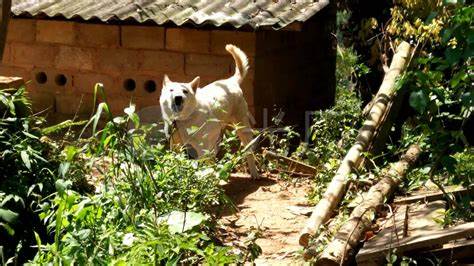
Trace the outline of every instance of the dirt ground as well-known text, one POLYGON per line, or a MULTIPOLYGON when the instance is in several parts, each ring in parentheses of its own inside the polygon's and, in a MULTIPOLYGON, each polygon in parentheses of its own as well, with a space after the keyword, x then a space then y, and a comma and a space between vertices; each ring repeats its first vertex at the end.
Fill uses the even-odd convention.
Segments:
POLYGON ((220 223, 224 232, 224 241, 226 245, 242 246, 248 235, 255 228, 260 228, 262 235, 256 242, 262 249, 262 253, 255 262, 258 265, 300 265, 305 264, 300 254, 302 249, 298 243, 298 234, 303 227, 311 211, 311 207, 307 201, 307 194, 310 189, 310 183, 307 179, 296 177, 290 181, 284 181, 273 178, 262 178, 256 181, 243 174, 234 174, 224 188, 226 193, 234 203, 237 210, 227 210, 222 216, 220 223))

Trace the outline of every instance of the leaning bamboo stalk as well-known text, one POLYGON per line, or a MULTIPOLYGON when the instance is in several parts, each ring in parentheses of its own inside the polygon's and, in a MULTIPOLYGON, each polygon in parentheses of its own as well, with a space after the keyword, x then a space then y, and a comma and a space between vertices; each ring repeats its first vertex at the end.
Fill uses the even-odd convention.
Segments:
POLYGON ((363 197, 364 201, 353 210, 348 220, 340 229, 335 236, 333 240, 329 243, 320 257, 317 261, 316 265, 339 265, 347 259, 349 252, 355 248, 371 224, 376 208, 382 204, 386 198, 389 198, 400 184, 410 168, 412 167, 420 155, 421 151, 418 145, 411 145, 405 155, 397 162, 391 165, 383 170, 381 180, 369 190, 367 194, 363 197))
POLYGON ((388 104, 396 93, 395 84, 398 77, 405 69, 411 49, 410 45, 406 42, 402 42, 398 47, 391 63, 390 69, 386 74, 379 90, 374 99, 374 103, 371 109, 367 119, 360 130, 355 143, 350 149, 342 161, 338 170, 329 185, 323 197, 315 207, 304 229, 301 231, 299 241, 300 245, 307 246, 311 236, 317 232, 320 226, 330 218, 332 212, 339 203, 344 194, 346 182, 353 169, 359 166, 361 159, 361 154, 366 151, 368 144, 373 137, 375 131, 379 126, 388 104))

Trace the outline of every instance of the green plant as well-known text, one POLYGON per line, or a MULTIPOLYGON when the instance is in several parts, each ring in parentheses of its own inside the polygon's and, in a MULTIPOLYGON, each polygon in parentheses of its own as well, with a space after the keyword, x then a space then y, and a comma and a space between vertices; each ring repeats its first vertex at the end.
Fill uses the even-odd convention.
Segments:
POLYGON ((42 239, 47 239, 46 231, 35 211, 40 200, 54 191, 54 184, 59 161, 56 155, 57 147, 46 140, 41 130, 43 122, 40 118, 32 115, 29 101, 26 96, 24 88, 0 90, 0 207, 0 245, 3 251, 1 255, 5 261, 20 264, 34 256, 35 250, 32 246, 35 242, 34 231, 37 231, 42 239))
MULTIPOLYGON (((398 23, 403 23, 408 30, 403 32, 394 31, 390 32, 397 38, 407 38, 407 33, 416 45, 418 57, 411 64, 408 71, 401 82, 402 86, 409 91, 409 104, 413 109, 414 114, 404 126, 401 143, 404 148, 412 143, 419 143, 426 154, 420 159, 420 166, 409 175, 406 185, 408 191, 413 190, 428 180, 434 183, 443 193, 445 185, 460 185, 469 186, 472 182, 472 149, 469 142, 468 124, 474 109, 474 101, 472 83, 472 56, 474 52, 474 30, 473 26, 474 8, 470 5, 465 5, 463 1, 428 1, 430 5, 437 5, 428 13, 424 1, 406 0, 393 11, 412 15, 405 17, 397 17, 391 22, 392 26, 398 23)), ((466 203, 470 199, 462 198, 455 199, 445 193, 450 207, 445 214, 444 220, 439 222, 446 226, 460 219, 471 221, 472 216, 466 203)))
POLYGON ((464 128, 474 109, 474 101, 471 77, 473 69, 471 62, 471 57, 474 52, 473 41, 474 32, 473 27, 474 7, 460 5, 452 11, 452 16, 445 27, 441 32, 441 39, 440 46, 432 47, 422 47, 422 54, 407 74, 403 84, 410 90, 409 104, 416 112, 414 124, 416 124, 409 133, 413 136, 417 136, 424 149, 428 151, 429 158, 425 161, 426 167, 430 169, 427 173, 434 182, 439 183, 433 178, 437 176, 459 176, 455 178, 449 178, 445 180, 454 183, 470 184, 470 177, 466 176, 462 178, 455 172, 459 159, 452 155, 461 152, 469 145, 464 132, 464 128))
MULTIPOLYGON (((166 149, 162 143, 152 144, 148 142, 148 135, 152 128, 141 126, 132 104, 124 110, 125 115, 114 117, 109 108, 107 102, 99 103, 97 110, 86 126, 92 126, 93 136, 79 146, 71 145, 64 150, 64 160, 61 165, 62 177, 67 177, 79 159, 87 161, 87 167, 100 176, 100 183, 95 185, 102 186, 97 193, 82 195, 74 190, 70 181, 58 180, 56 184, 57 192, 41 204, 41 216, 55 240, 51 243, 37 243, 41 248, 34 260, 36 264, 54 263, 59 264, 123 264, 127 263, 140 264, 230 264, 245 258, 230 254, 230 248, 217 245, 214 240, 215 210, 228 202, 218 182, 228 179, 231 172, 242 160, 243 156, 242 152, 232 153, 227 152, 218 162, 210 159, 196 160, 189 160, 184 152, 176 152, 166 149), (105 118, 103 127, 98 129, 99 120, 105 118)), ((223 143, 223 148, 229 147, 236 138, 235 133, 225 137, 223 143)), ((102 88, 99 84, 96 88, 96 93, 101 93, 102 88)))

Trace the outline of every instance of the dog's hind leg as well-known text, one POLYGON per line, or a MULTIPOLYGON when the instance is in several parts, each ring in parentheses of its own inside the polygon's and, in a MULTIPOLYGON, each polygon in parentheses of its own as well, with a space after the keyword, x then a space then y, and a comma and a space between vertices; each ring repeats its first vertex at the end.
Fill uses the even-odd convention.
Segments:
MULTIPOLYGON (((240 125, 239 123, 239 127, 244 126, 237 130, 237 134, 243 146, 246 147, 253 139, 253 134, 250 126, 249 123, 244 123, 247 125, 240 125)), ((254 150, 254 144, 252 144, 252 145, 249 149, 249 153, 247 156, 247 162, 250 173, 252 177, 252 178, 257 179, 260 177, 257 169, 253 152, 254 150)))

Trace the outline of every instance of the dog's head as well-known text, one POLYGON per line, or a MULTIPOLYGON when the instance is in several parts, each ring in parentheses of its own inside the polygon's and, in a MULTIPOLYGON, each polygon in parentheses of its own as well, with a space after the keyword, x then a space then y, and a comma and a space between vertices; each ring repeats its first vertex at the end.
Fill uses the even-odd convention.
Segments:
POLYGON ((189 83, 183 83, 175 82, 171 81, 167 75, 165 75, 163 81, 163 85, 161 94, 160 99, 160 103, 162 108, 162 112, 166 114, 170 119, 175 120, 184 120, 188 118, 194 111, 196 107, 196 100, 195 93, 199 85, 200 78, 196 77, 194 80, 189 83))

